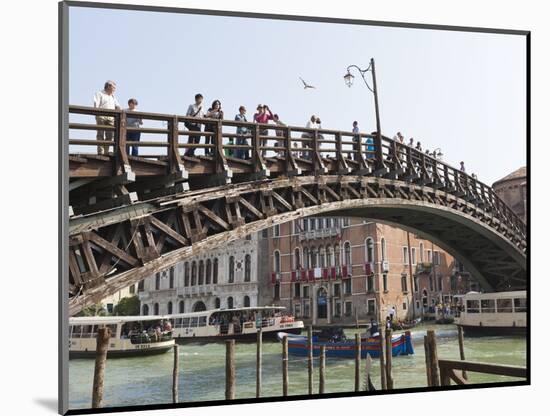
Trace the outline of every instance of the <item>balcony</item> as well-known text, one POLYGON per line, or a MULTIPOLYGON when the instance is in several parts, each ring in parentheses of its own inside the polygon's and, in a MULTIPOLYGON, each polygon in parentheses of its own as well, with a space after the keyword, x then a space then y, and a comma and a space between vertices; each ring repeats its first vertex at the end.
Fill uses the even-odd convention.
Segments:
POLYGON ((424 273, 428 274, 432 272, 433 264, 432 262, 421 262, 423 263, 418 263, 416 266, 415 272, 416 274, 420 274, 424 273))
POLYGON ((304 241, 334 237, 341 235, 341 227, 330 227, 332 228, 327 228, 316 230, 306 231, 300 232, 299 237, 300 241, 304 241))

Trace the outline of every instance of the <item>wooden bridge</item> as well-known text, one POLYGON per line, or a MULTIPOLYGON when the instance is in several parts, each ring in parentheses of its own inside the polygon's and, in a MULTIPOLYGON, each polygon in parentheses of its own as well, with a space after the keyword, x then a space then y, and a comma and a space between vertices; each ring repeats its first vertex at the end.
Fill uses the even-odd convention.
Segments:
POLYGON ((342 131, 205 119, 163 114, 136 112, 130 114, 156 127, 130 128, 126 126, 127 113, 119 110, 101 110, 85 107, 69 106, 68 123, 70 215, 69 232, 69 312, 72 316, 85 306, 197 253, 276 224, 308 216, 357 216, 399 226, 431 240, 460 260, 486 291, 524 288, 527 280, 526 261, 527 240, 525 223, 487 185, 443 162, 379 134, 358 134, 342 131), (198 134, 183 128, 186 122, 203 126, 199 143, 188 143, 188 136, 198 134), (127 132, 140 131, 143 138, 138 142, 126 141, 127 132), (94 138, 98 129, 109 132, 112 139, 99 141, 94 138), (111 117, 114 125, 96 125, 96 116, 111 117), (130 156, 128 146, 137 146, 141 156, 130 156), (110 147, 107 154, 98 155, 97 145, 110 147))

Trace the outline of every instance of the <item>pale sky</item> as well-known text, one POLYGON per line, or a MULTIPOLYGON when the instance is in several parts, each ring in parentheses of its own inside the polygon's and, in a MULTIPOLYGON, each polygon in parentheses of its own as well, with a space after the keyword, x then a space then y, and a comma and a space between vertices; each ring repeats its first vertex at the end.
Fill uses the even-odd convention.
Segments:
POLYGON ((411 137, 421 141, 424 149, 441 148, 446 162, 456 166, 463 160, 469 173, 476 173, 479 179, 490 184, 526 163, 526 52, 524 36, 364 26, 355 25, 192 15, 70 7, 69 66, 70 105, 92 105, 93 94, 109 79, 117 81, 117 96, 124 108, 130 97, 139 99, 139 110, 184 115, 196 92, 202 93, 208 106, 215 99, 220 99, 227 118, 233 119, 240 105, 246 105, 250 121, 257 104, 265 103, 289 125, 304 126, 311 114, 319 115, 326 129, 351 130, 353 121, 357 119, 361 131, 368 132, 375 130, 373 97, 356 72, 355 84, 350 88, 345 85, 343 76, 348 65, 353 64, 366 68, 372 56, 376 63, 382 133, 392 138, 400 130, 407 140, 411 137), (298 76, 318 87, 314 90, 304 90, 298 76))

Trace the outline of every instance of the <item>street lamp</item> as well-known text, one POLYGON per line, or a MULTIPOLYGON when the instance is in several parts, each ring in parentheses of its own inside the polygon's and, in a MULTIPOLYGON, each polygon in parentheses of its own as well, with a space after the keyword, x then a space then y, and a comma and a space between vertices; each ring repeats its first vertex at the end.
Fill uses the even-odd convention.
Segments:
POLYGON ((350 70, 355 69, 359 72, 367 88, 373 93, 374 97, 376 124, 377 134, 375 140, 375 149, 377 170, 380 172, 386 172, 386 168, 383 161, 382 142, 379 111, 377 89, 374 58, 371 58, 369 66, 365 70, 356 65, 349 65, 346 69, 346 73, 344 77, 345 82, 348 87, 352 87, 355 78, 352 74, 350 70), (372 89, 366 79, 365 74, 370 71, 372 74, 372 89))

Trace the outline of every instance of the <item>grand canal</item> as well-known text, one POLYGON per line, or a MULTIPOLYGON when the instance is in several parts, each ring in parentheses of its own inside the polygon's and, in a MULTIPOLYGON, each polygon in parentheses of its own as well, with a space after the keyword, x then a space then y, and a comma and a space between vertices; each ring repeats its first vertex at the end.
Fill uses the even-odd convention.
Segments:
MULTIPOLYGON (((108 359, 106 367, 104 406, 120 406, 171 403, 171 393, 173 354, 167 353, 160 356, 108 359)), ((179 402, 216 400, 224 399, 225 353, 225 344, 211 343, 207 344, 183 344, 180 348, 179 402)), ((414 355, 393 358, 394 388, 426 387, 426 376, 423 337, 427 329, 436 329, 439 358, 459 359, 456 326, 426 325, 413 329, 414 355)), ((526 366, 526 339, 521 337, 489 337, 473 338, 465 337, 465 354, 466 360, 526 366)), ((69 361, 69 392, 70 408, 87 408, 91 406, 94 360, 77 359, 69 361)), ((255 398, 255 365, 256 347, 254 343, 236 343, 236 398, 255 398)), ((278 342, 265 341, 263 347, 263 363, 262 396, 282 396, 281 346, 278 342)), ((353 391, 354 383, 354 360, 326 358, 326 393, 353 391)), ((307 394, 307 363, 304 358, 289 356, 289 395, 307 394)), ((512 378, 471 373, 468 380, 473 383, 508 381, 512 378)), ((379 364, 376 359, 372 377, 376 387, 380 385, 379 364)), ((318 390, 318 360, 314 358, 314 391, 318 390)), ((352 337, 356 330, 345 330, 348 336, 352 337)))

